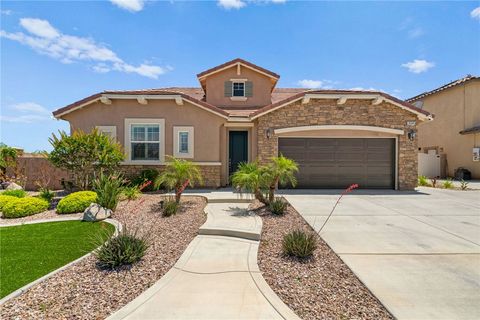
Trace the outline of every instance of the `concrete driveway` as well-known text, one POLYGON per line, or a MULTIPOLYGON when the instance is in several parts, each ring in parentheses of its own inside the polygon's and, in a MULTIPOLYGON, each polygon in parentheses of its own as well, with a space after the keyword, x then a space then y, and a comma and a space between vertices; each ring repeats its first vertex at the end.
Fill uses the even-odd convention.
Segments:
MULTIPOLYGON (((330 246, 388 309, 398 319, 480 319, 480 191, 460 191, 420 188, 415 192, 379 191, 366 191, 358 190, 344 197, 324 229, 321 235, 330 246)), ((335 190, 286 190, 282 192, 288 200, 317 231, 322 225, 341 191, 335 190)))

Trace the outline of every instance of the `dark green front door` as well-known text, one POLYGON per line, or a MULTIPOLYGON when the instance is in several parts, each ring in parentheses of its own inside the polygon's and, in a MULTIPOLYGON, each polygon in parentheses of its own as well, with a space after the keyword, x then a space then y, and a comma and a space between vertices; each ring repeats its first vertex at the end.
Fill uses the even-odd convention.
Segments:
POLYGON ((248 131, 230 131, 229 134, 229 175, 231 175, 237 170, 238 166, 241 162, 248 162, 248 131))

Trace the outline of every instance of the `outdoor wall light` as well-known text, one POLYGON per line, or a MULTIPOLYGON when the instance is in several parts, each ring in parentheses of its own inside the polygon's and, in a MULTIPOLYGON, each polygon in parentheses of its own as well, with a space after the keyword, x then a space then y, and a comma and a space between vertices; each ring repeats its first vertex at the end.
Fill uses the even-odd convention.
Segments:
POLYGON ((270 139, 273 133, 273 130, 271 128, 267 128, 265 131, 265 132, 267 139, 270 139))
POLYGON ((415 140, 416 136, 416 131, 414 130, 410 130, 407 134, 409 140, 411 141, 415 140))

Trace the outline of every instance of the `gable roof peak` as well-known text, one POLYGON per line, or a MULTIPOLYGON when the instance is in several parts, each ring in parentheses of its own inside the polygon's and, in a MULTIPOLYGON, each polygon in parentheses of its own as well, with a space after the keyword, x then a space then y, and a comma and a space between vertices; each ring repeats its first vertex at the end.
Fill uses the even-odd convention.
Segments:
POLYGON ((240 64, 241 65, 254 70, 272 78, 276 80, 280 79, 280 75, 250 62, 240 58, 234 59, 214 67, 201 72, 197 74, 197 78, 203 78, 214 73, 219 72, 223 70, 232 66, 240 64))

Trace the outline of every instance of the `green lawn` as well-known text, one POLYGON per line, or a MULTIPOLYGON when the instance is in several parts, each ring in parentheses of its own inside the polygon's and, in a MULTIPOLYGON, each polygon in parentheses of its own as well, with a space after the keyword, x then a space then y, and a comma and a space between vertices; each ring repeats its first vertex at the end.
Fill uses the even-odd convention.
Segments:
POLYGON ((115 227, 105 222, 99 222, 65 221, 63 222, 52 222, 0 228, 0 298, 66 264, 82 256, 96 248, 99 235, 105 236, 113 234, 115 227))

